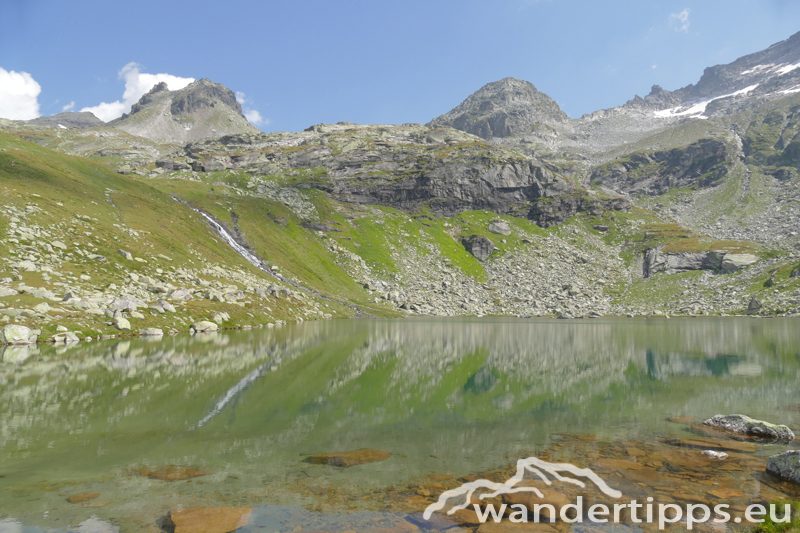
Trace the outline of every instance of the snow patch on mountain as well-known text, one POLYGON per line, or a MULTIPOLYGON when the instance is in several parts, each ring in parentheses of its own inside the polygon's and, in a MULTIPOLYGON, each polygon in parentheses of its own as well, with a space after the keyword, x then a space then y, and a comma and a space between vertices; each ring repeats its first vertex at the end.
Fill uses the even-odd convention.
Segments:
POLYGON ((654 112, 655 117, 660 118, 671 118, 683 116, 689 116, 690 118, 707 119, 704 115, 707 105, 715 100, 747 94, 757 88, 759 84, 755 84, 735 92, 715 97, 702 100, 687 102, 676 107, 654 112), (689 106, 687 110, 685 106, 689 106))

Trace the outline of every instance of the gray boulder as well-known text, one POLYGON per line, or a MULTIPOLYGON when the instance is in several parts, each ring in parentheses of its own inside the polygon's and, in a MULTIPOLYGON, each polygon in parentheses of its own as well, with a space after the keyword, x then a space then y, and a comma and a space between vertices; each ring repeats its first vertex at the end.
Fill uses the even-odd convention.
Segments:
POLYGON ((118 330, 123 331, 130 331, 131 328, 130 323, 128 320, 120 316, 113 319, 113 324, 118 330))
POLYGON ((721 267, 723 271, 730 272, 741 270, 741 269, 756 263, 760 259, 756 256, 751 254, 725 254, 725 255, 722 261, 721 267))
POLYGON ((484 261, 489 258, 495 247, 492 241, 485 237, 477 235, 473 235, 464 239, 463 243, 467 251, 469 252, 480 261, 484 261))
POLYGON ((81 340, 76 333, 72 332, 61 332, 51 337, 50 340, 55 343, 66 343, 77 342, 81 340))
POLYGON ((11 345, 20 345, 35 344, 38 336, 34 331, 27 327, 20 325, 9 324, 0 329, 0 344, 11 345))
POLYGON ((157 305, 163 309, 165 311, 172 313, 176 312, 176 308, 170 303, 167 301, 162 299, 157 302, 157 305))
POLYGON ((122 312, 127 312, 136 311, 139 306, 145 305, 145 302, 137 298, 129 296, 119 298, 115 298, 108 306, 111 311, 118 310, 122 312))
POLYGON ((218 326, 216 323, 208 321, 200 321, 193 324, 190 328, 192 331, 199 332, 213 332, 218 330, 218 326))
POLYGON ((490 223, 487 230, 492 233, 506 236, 511 234, 511 229, 509 225, 506 221, 502 220, 498 220, 490 223))
POLYGON ((769 457, 766 469, 767 473, 775 476, 782 480, 795 484, 800 485, 800 450, 792 450, 773 456, 769 457))
POLYGON ((746 312, 748 314, 753 314, 758 312, 762 309, 763 305, 754 295, 750 300, 746 312))
POLYGON ((146 328, 140 331, 140 336, 163 336, 163 333, 164 334, 162 330, 158 328, 146 328))
POLYGON ((192 294, 188 289, 180 288, 173 291, 169 293, 168 298, 174 300, 188 300, 192 299, 192 294))
POLYGON ((15 290, 7 287, 0 287, 0 297, 11 296, 18 294, 18 291, 15 290))
POLYGON ((737 434, 772 439, 789 441, 793 440, 795 436, 791 429, 784 425, 777 425, 759 420, 753 419, 745 415, 734 414, 732 415, 717 415, 703 422, 707 425, 737 434))

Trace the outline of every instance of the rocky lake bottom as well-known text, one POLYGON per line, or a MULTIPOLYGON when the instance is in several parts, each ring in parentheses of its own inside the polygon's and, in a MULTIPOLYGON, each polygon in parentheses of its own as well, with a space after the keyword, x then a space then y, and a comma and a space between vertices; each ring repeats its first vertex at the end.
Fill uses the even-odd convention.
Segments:
MULTIPOLYGON (((729 504, 732 521, 743 516, 748 504, 800 498, 800 488, 765 473, 768 457, 800 447, 796 441, 769 441, 736 436, 703 423, 714 415, 741 413, 800 431, 800 337, 797 319, 616 319, 572 320, 486 318, 322 321, 265 329, 149 339, 119 339, 71 345, 5 348, 0 373, 0 533, 53 531, 352 532, 478 531, 619 531, 658 530, 654 524, 588 524, 558 520, 549 524, 481 523, 473 510, 422 515, 444 492, 481 479, 502 483, 516 474, 519 460, 534 457, 546 462, 588 468, 623 496, 608 497, 589 482, 584 488, 557 480, 545 490, 545 500, 557 506, 582 495, 589 504, 634 500, 668 504, 729 504)), ((745 524, 694 524, 698 531, 742 530, 745 524)), ((509 494, 480 501, 497 505, 522 501, 509 494)))

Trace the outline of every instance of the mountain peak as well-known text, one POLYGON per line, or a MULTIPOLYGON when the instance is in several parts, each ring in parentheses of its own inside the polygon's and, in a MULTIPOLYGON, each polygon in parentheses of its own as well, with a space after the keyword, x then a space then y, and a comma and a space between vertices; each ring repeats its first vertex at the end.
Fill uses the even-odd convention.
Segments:
POLYGON ((252 133, 261 133, 258 129, 247 121, 233 91, 204 77, 176 91, 170 91, 164 82, 157 84, 132 106, 131 111, 108 125, 132 134, 152 139, 180 143, 233 134, 252 133))
POLYGON ((457 107, 431 121, 429 126, 449 126, 484 138, 499 137, 530 133, 537 124, 550 124, 566 122, 570 119, 549 96, 537 90, 535 86, 529 82, 511 77, 506 78, 487 84, 471 95, 457 107))

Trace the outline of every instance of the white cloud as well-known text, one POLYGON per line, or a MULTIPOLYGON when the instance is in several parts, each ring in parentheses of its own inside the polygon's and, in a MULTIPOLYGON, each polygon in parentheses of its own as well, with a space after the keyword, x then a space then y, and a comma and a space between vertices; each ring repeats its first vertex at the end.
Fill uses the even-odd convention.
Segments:
POLYGON ((691 11, 689 8, 685 8, 685 9, 678 13, 674 13, 670 14, 669 18, 669 22, 670 26, 677 32, 689 33, 688 31, 690 24, 689 16, 691 11))
POLYGON ((261 116, 261 114, 256 110, 247 105, 249 101, 244 93, 240 91, 236 91, 235 95, 237 100, 242 107, 243 113, 246 119, 252 124, 258 126, 269 124, 269 120, 261 116))
POLYGON ((28 72, 7 71, 0 67, 0 117, 15 120, 27 120, 36 118, 40 116, 38 98, 41 91, 41 87, 28 72))
POLYGON ((270 122, 263 118, 257 110, 245 110, 244 114, 248 121, 254 125, 258 126, 263 124, 264 126, 270 122))
POLYGON ((119 72, 118 77, 125 80, 125 89, 121 100, 109 103, 104 102, 94 106, 81 108, 81 111, 89 111, 105 122, 118 118, 124 113, 129 112, 132 105, 157 84, 161 82, 166 82, 168 89, 173 91, 181 89, 194 82, 195 78, 184 78, 164 73, 156 74, 141 73, 138 63, 132 62, 124 66, 119 72))
POLYGON ((63 106, 62 108, 62 112, 66 112, 71 111, 73 110, 75 106, 75 102, 73 101, 72 101, 68 104, 63 106))

